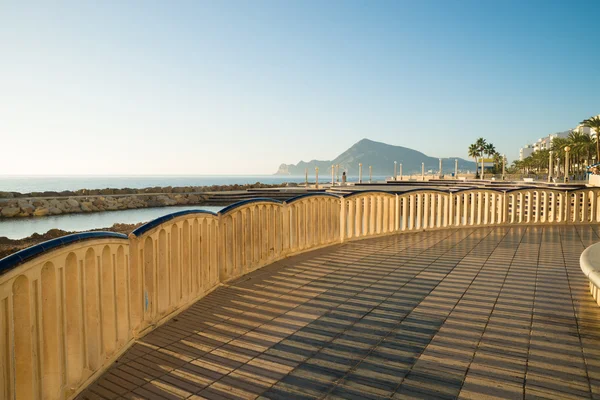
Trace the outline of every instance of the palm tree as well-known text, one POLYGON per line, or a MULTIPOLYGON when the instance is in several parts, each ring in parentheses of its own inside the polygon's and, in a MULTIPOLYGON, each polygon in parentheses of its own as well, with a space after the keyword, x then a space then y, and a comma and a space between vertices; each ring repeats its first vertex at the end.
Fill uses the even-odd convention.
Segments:
POLYGON ((587 127, 594 129, 594 130, 596 134, 596 155, 598 160, 600 160, 600 115, 598 116, 592 117, 583 121, 582 124, 587 127))
POLYGON ((471 144, 468 149, 468 156, 474 158, 474 159, 476 166, 476 173, 477 171, 477 160, 481 155, 480 149, 477 147, 476 143, 472 144, 471 144))
POLYGON ((481 137, 476 140, 475 145, 477 147, 479 154, 481 158, 481 179, 484 179, 484 161, 483 156, 488 145, 487 141, 483 138, 482 139, 481 137))
POLYGON ((561 166, 564 162, 565 154, 564 148, 571 144, 568 138, 561 138, 557 137, 552 140, 551 148, 558 159, 558 172, 559 176, 561 171, 561 166))

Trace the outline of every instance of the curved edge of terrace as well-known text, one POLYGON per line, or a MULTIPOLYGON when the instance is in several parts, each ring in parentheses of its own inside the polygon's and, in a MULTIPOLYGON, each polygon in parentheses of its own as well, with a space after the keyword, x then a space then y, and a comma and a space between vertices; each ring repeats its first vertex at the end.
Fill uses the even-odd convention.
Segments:
POLYGON ((589 281, 590 291, 596 301, 600 306, 600 243, 598 243, 588 247, 580 256, 580 268, 589 281))
POLYGON ((218 214, 211 211, 203 210, 186 210, 165 215, 150 221, 143 225, 132 231, 132 235, 139 236, 160 225, 163 223, 171 220, 181 216, 185 216, 193 214, 207 214, 217 216, 218 214))
POLYGON ((36 257, 46 252, 71 244, 88 240, 96 239, 115 238, 127 240, 127 235, 119 233, 104 231, 98 231, 96 232, 88 232, 68 235, 46 241, 24 249, 10 255, 4 258, 0 259, 0 274, 3 274, 19 265, 36 257))

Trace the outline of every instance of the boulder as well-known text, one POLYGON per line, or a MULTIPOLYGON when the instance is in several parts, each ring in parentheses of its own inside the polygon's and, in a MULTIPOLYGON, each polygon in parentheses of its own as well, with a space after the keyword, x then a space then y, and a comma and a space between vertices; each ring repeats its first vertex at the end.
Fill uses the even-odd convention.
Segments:
POLYGON ((49 214, 50 212, 50 210, 48 208, 44 207, 37 207, 33 214, 35 216, 45 216, 49 214))
POLYGON ((18 207, 3 207, 0 213, 2 216, 3 217, 13 217, 17 215, 21 212, 21 209, 18 207))
POLYGON ((21 212, 25 214, 30 215, 34 212, 35 208, 34 206, 26 202, 19 202, 19 206, 21 210, 21 212))
POLYGON ((67 201, 67 203, 70 207, 75 208, 75 207, 79 207, 79 202, 77 200, 70 198, 67 201))
POLYGON ((94 207, 92 203, 90 202, 82 202, 81 205, 81 210, 84 212, 92 212, 94 207))
POLYGON ((62 214, 62 210, 56 207, 53 207, 49 209, 50 216, 51 215, 57 215, 62 214))

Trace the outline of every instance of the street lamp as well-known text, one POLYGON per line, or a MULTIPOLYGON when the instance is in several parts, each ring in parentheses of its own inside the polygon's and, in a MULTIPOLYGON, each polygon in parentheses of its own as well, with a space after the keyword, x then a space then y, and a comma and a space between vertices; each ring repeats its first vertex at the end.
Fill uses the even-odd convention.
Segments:
POLYGON ((318 175, 319 169, 320 168, 316 167, 315 168, 316 183, 315 188, 317 189, 319 188, 318 175))
POLYGON ((455 179, 458 179, 458 159, 455 159, 455 179))
POLYGON ((369 183, 372 183, 372 166, 369 166, 369 183))
POLYGON ((553 152, 551 149, 549 152, 549 158, 548 177, 548 182, 552 182, 553 168, 553 152))
POLYGON ((394 161, 394 175, 393 180, 396 181, 397 179, 397 161, 394 161))
POLYGON ((502 179, 504 182, 505 178, 506 164, 506 155, 503 155, 502 158, 503 165, 502 168, 502 179))
POLYGON ((331 167, 331 186, 333 187, 335 183, 335 167, 333 164, 331 167))
POLYGON ((564 183, 568 183, 569 181, 569 151, 572 149, 568 146, 567 146, 564 148, 565 152, 565 170, 564 183))
POLYGON ((362 183, 362 163, 359 163, 359 183, 362 183))
POLYGON ((400 177, 401 182, 403 178, 403 165, 401 162, 399 165, 399 172, 398 174, 400 177))

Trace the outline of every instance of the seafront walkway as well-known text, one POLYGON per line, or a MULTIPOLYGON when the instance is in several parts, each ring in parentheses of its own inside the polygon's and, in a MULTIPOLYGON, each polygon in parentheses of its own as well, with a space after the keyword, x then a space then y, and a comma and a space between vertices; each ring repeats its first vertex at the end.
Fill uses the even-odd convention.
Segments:
POLYGON ((78 399, 283 399, 486 398, 595 398, 600 396, 600 309, 589 292, 587 277, 580 271, 579 258, 584 248, 600 240, 600 226, 580 225, 468 227, 408 233, 347 242, 285 258, 226 283, 162 325, 141 337, 92 384, 79 394, 78 399))

